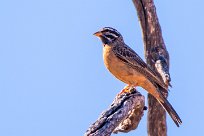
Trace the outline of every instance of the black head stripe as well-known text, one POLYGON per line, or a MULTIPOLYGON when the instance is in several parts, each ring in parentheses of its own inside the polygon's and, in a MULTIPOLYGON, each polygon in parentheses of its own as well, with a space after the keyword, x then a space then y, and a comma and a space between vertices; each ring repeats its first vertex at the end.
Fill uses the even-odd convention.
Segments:
POLYGON ((102 32, 108 32, 114 34, 118 37, 121 35, 116 29, 110 27, 106 27, 104 28, 103 28, 102 32))
POLYGON ((115 39, 116 37, 110 34, 106 34, 105 36, 111 39, 115 39))
POLYGON ((106 36, 105 35, 101 35, 100 37, 103 43, 103 44, 107 44, 111 42, 112 40, 106 36))

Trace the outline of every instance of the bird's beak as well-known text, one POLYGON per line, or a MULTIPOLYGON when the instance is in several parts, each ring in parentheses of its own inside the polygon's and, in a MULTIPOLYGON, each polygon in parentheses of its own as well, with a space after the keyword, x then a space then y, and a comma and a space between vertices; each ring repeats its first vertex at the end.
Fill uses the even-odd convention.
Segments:
POLYGON ((94 35, 98 37, 100 37, 102 34, 102 32, 100 31, 97 32, 92 35, 94 35))

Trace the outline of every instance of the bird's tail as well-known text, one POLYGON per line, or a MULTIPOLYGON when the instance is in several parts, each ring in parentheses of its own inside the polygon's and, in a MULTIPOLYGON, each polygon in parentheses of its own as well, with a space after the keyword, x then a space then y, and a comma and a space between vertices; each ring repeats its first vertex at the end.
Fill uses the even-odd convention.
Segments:
POLYGON ((182 124, 182 121, 179 116, 176 112, 172 106, 164 96, 160 93, 160 100, 158 100, 160 104, 161 104, 171 117, 173 121, 174 121, 177 126, 178 127, 180 127, 178 126, 182 124))

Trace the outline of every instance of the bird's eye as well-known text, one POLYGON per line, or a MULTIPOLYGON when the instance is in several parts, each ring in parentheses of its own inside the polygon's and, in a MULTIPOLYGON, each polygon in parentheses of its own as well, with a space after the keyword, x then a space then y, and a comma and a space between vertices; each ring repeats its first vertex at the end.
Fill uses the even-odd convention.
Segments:
POLYGON ((116 38, 115 36, 111 35, 105 35, 107 38, 112 39, 112 40, 116 38))

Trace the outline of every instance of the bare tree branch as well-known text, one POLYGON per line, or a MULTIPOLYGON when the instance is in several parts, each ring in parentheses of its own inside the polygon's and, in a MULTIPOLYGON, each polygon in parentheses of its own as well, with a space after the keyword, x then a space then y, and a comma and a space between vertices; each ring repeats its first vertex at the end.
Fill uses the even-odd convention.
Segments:
MULTIPOLYGON (((158 72, 166 84, 169 84, 170 80, 169 69, 169 55, 162 37, 162 34, 159 22, 157 17, 156 10, 153 0, 133 0, 133 2, 137 11, 138 17, 139 18, 142 30, 144 44, 145 52, 145 56, 147 64, 153 69, 158 72)), ((151 94, 148 94, 148 135, 151 136, 165 136, 167 135, 166 114, 164 109, 163 108, 151 94)), ((165 97, 169 94, 164 94, 165 97)), ((164 91, 160 89, 162 93, 164 91)))
POLYGON ((134 129, 136 129, 142 116, 143 116, 144 107, 145 103, 144 96, 143 96, 133 88, 132 87, 131 93, 125 93, 121 95, 116 97, 113 102, 110 106, 106 111, 102 113, 95 123, 92 124, 87 131, 86 130, 85 136, 110 136, 112 132, 116 133, 121 132, 128 132, 134 129))

